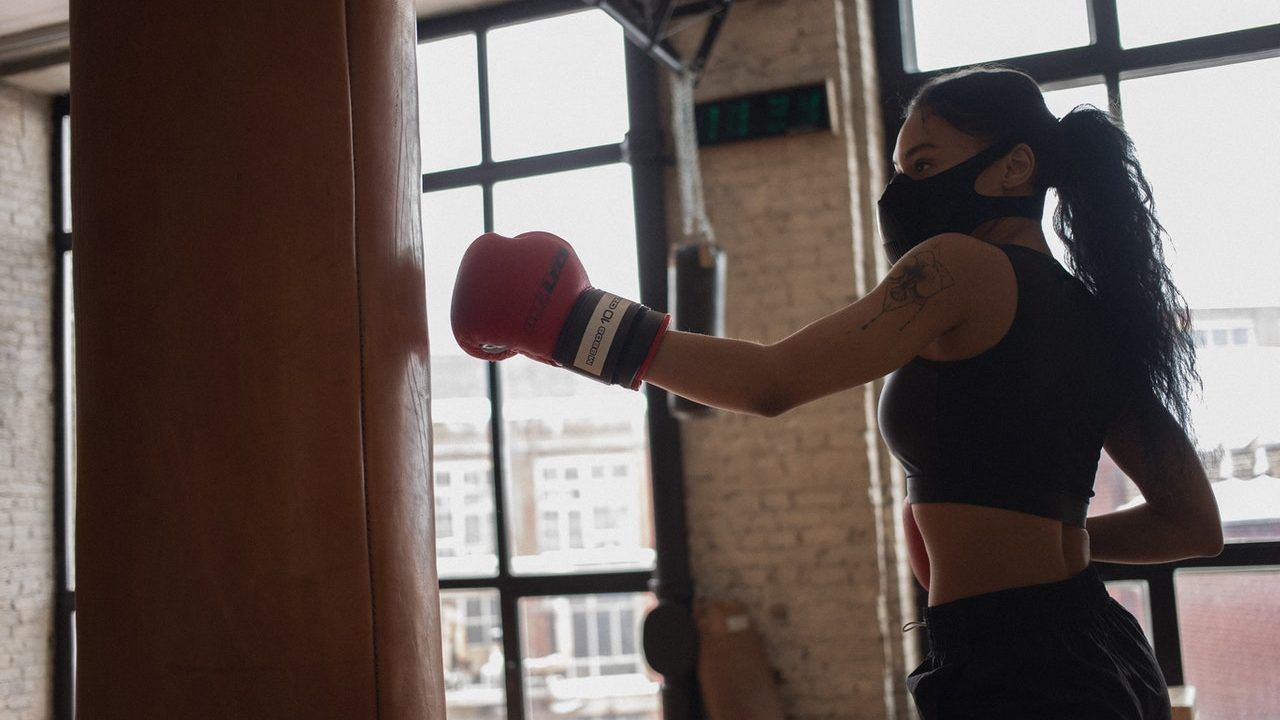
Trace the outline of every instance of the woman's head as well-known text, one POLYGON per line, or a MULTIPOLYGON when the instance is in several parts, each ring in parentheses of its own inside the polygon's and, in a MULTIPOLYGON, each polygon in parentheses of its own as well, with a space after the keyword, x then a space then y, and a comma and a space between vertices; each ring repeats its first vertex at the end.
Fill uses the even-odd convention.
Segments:
POLYGON ((913 179, 929 177, 950 168, 995 143, 1006 140, 1014 146, 980 174, 975 190, 984 195, 1030 195, 1044 190, 1050 178, 1046 171, 1052 156, 1058 121, 1046 107, 1040 88, 1031 77, 1017 70, 991 66, 977 66, 933 78, 920 88, 904 109, 904 119, 894 151, 894 163, 904 175, 913 179))
POLYGON ((1043 214, 1045 179, 1041 157, 1048 157, 1057 120, 1046 109, 1038 88, 1030 78, 1016 71, 979 68, 943 76, 926 84, 907 107, 894 152, 895 175, 878 203, 881 236, 891 263, 927 238, 950 231, 984 236, 990 222, 1002 218, 1026 218, 1037 233, 1043 214), (1024 106, 1015 112, 1000 98, 1012 94, 1024 106))

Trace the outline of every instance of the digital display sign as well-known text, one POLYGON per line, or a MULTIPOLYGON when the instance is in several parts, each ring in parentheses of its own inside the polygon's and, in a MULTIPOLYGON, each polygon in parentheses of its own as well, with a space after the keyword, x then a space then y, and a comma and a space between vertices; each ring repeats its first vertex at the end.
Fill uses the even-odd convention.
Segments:
POLYGON ((823 82, 814 84, 698 103, 695 107, 695 118, 699 146, 832 129, 828 84, 823 82))

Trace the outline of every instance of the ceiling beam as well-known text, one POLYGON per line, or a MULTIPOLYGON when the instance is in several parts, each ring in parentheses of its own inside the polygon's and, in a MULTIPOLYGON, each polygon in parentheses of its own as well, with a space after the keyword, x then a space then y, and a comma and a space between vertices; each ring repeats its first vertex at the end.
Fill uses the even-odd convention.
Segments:
POLYGON ((67 62, 69 58, 69 24, 64 22, 44 26, 0 37, 0 77, 31 71, 67 62))

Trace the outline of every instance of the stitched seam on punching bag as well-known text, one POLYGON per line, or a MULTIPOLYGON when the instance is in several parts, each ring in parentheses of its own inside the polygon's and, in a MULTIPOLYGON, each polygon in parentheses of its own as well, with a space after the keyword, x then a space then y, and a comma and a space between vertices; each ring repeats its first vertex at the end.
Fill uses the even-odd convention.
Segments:
POLYGON ((354 103, 354 89, 351 47, 351 11, 350 0, 343 0, 344 24, 343 33, 346 51, 348 88, 348 117, 351 136, 352 226, 352 240, 355 274, 359 356, 359 397, 361 465, 364 500, 367 557, 369 572, 370 612, 374 684, 375 718, 381 717, 376 590, 374 579, 374 560, 372 546, 373 542, 368 479, 368 454, 365 439, 367 435, 366 419, 365 362, 365 322, 363 308, 363 289, 361 272, 358 203, 358 159, 354 103))

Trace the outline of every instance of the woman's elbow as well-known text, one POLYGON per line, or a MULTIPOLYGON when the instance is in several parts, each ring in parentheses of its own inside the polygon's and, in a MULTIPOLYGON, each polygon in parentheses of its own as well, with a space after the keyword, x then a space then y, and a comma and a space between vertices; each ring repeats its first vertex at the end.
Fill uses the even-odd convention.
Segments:
POLYGON ((1224 539, 1220 516, 1215 512, 1211 515, 1202 515, 1188 516, 1177 522, 1171 528, 1180 539, 1183 552, 1190 557, 1215 557, 1221 553, 1224 543, 1224 539))
POLYGON ((1210 507, 1206 508, 1202 514, 1203 519, 1199 535, 1203 545, 1201 551, 1203 557, 1215 557, 1222 552, 1224 545, 1224 535, 1220 511, 1214 499, 1210 507))
POLYGON ((1213 522, 1207 525, 1204 535, 1203 546, 1201 550, 1201 557, 1216 557, 1222 552, 1224 545, 1224 537, 1221 523, 1219 518, 1215 517, 1213 522))
POLYGON ((785 365, 779 357, 778 345, 761 346, 762 351, 756 359, 755 374, 750 385, 752 414, 768 418, 776 417, 794 408, 798 404, 794 398, 795 391, 790 374, 786 372, 785 365))
POLYGON ((762 393, 755 400, 752 404, 752 414, 762 417, 769 418, 774 418, 792 409, 792 405, 780 396, 762 393))

